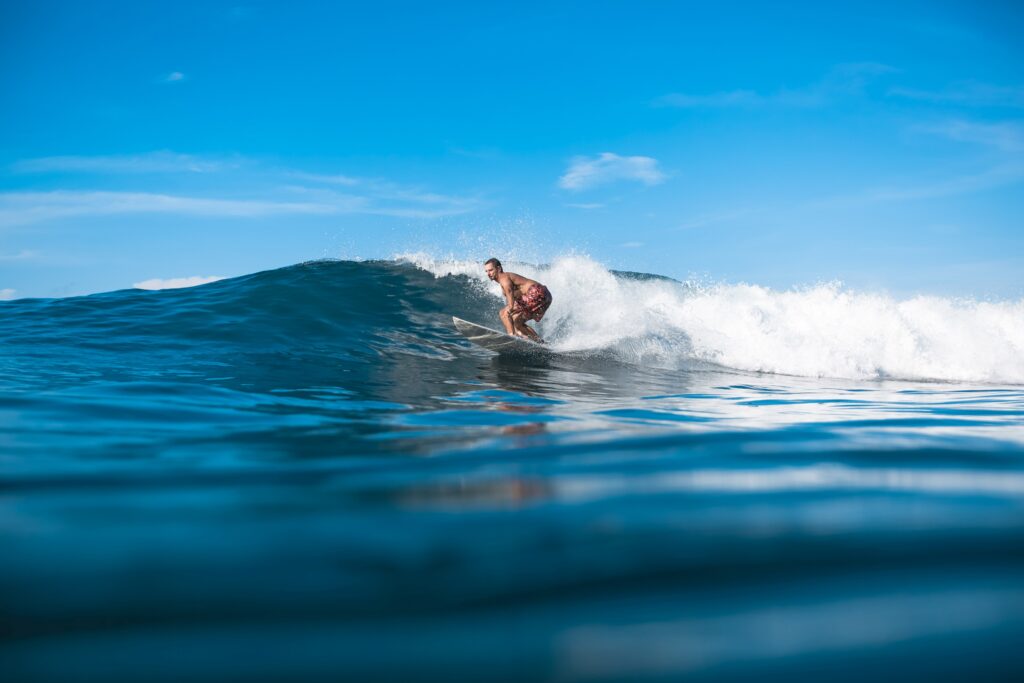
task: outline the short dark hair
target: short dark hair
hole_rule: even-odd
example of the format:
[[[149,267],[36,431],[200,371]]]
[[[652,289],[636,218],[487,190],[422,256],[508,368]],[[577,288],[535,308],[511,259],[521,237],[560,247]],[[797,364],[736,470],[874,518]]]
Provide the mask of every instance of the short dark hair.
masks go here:
[[[496,258],[490,258],[484,263],[485,267],[492,264],[499,269],[503,270],[501,262]]]

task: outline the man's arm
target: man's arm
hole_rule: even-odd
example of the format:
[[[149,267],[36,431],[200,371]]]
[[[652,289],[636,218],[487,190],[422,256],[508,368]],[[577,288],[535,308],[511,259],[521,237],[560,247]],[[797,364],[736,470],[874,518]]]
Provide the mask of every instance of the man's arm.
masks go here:
[[[501,310],[499,314],[507,334],[514,335],[515,331],[512,319],[512,312],[514,304],[514,300],[512,294],[512,284],[510,278],[498,276],[497,281],[505,295],[507,303],[506,307]]]
[[[507,311],[509,316],[511,317],[515,311],[516,307],[516,302],[512,294],[513,288],[511,285],[506,289],[506,301],[507,301],[505,310]]]
[[[514,300],[512,292],[513,290],[513,285],[510,277],[506,276],[498,279],[506,298],[506,310],[510,316],[514,308]]]

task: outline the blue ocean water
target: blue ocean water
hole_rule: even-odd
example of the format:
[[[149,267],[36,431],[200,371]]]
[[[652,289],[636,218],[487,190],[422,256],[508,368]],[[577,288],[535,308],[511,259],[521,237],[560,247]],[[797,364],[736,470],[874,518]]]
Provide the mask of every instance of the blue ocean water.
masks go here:
[[[523,270],[550,285],[556,300],[540,329],[560,356],[526,363],[474,348],[451,327],[451,315],[495,326],[500,301],[475,264],[414,259],[386,262],[319,261],[175,291],[128,290],[77,298],[0,302],[0,669],[13,681],[284,681],[317,680],[558,681],[811,679],[1020,680],[1024,663],[1024,305],[856,294],[831,284],[782,294],[754,286],[702,287],[642,274],[614,273],[584,258]]]

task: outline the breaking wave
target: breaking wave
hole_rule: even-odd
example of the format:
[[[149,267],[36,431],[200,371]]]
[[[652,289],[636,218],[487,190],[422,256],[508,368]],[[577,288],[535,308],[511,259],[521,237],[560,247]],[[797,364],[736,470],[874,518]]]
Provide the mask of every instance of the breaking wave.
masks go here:
[[[546,266],[507,262],[506,268],[545,282],[554,294],[554,304],[538,329],[561,351],[608,351],[624,362],[679,368],[697,361],[748,371],[818,377],[1024,383],[1024,300],[992,302],[922,296],[902,300],[883,294],[855,292],[831,282],[782,292],[751,284],[696,285],[651,275],[613,272],[590,258],[575,256],[559,259]],[[493,295],[496,307],[501,302],[497,285],[488,282],[477,262],[433,259],[423,255],[406,255],[401,259],[441,278],[465,276]]]

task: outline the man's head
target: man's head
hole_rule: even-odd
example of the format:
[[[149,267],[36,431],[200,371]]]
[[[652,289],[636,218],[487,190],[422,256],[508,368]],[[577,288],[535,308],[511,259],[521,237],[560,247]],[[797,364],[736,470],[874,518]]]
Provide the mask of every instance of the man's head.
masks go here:
[[[485,262],[485,272],[491,281],[495,280],[503,270],[501,262],[495,258],[491,258]]]

